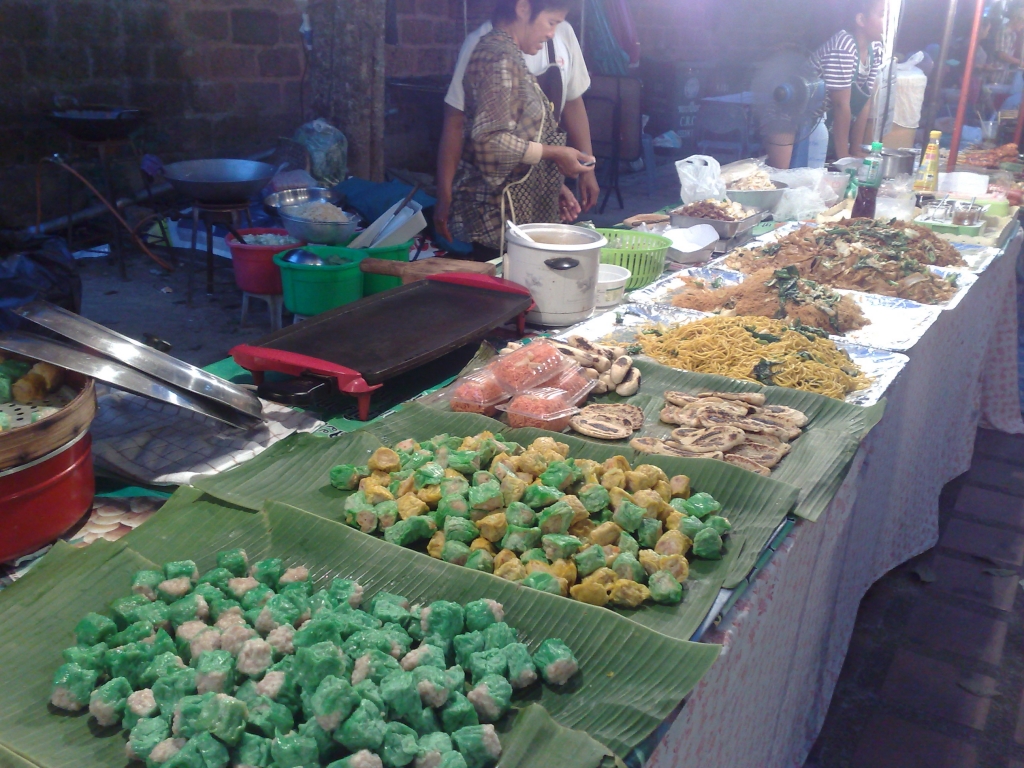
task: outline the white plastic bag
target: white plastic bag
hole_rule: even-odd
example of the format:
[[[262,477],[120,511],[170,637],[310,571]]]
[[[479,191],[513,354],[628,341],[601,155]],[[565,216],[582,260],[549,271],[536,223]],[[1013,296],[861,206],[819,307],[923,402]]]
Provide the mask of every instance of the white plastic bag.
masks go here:
[[[726,185],[721,176],[721,167],[717,160],[709,156],[695,155],[676,162],[676,168],[681,187],[680,194],[682,202],[686,204],[710,199],[725,200]]]

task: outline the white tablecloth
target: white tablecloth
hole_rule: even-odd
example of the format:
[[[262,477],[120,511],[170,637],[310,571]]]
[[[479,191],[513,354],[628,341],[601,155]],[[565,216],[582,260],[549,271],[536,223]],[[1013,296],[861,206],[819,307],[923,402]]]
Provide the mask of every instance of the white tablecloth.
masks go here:
[[[802,766],[824,720],[846,654],[861,599],[871,584],[892,568],[936,545],[938,538],[938,498],[943,486],[970,467],[976,429],[980,424],[1009,433],[1024,433],[1017,384],[1017,326],[1015,265],[1023,237],[1019,231],[1004,255],[991,265],[957,308],[944,313],[909,354],[911,360],[889,389],[887,412],[863,443],[834,501],[816,524],[801,521],[723,624],[707,633],[703,641],[723,644],[723,653],[693,693],[647,764],[652,767],[770,768],[774,766]]]

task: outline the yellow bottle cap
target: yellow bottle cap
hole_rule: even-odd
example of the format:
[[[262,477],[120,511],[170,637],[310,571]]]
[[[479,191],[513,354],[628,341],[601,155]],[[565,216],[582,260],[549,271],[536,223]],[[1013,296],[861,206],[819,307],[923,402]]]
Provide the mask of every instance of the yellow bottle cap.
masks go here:
[[[941,131],[934,130],[930,132],[930,138],[933,139],[940,139],[942,134]]]

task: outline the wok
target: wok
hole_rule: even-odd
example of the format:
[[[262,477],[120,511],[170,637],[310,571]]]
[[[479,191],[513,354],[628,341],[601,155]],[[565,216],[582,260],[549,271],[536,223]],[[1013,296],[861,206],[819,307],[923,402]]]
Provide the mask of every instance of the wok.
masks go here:
[[[176,190],[203,203],[234,203],[246,201],[268,183],[275,174],[275,167],[263,162],[235,159],[207,159],[176,162],[163,167],[163,177]]]
[[[45,116],[57,126],[77,139],[84,141],[101,141],[125,139],[140,126],[147,114],[142,110],[98,105],[88,105],[78,108],[50,112]]]

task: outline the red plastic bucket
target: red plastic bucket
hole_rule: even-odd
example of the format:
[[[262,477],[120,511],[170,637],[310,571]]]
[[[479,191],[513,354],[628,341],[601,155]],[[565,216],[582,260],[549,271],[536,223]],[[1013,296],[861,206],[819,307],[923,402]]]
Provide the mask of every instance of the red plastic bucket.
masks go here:
[[[241,290],[252,294],[279,295],[283,292],[280,272],[272,259],[275,254],[301,246],[304,242],[281,245],[242,245],[229,233],[226,238],[226,242],[231,252],[236,283]],[[245,239],[247,235],[274,234],[288,236],[287,230],[278,228],[252,228],[239,230],[239,234]]]
[[[27,464],[0,472],[0,553],[0,562],[11,560],[36,551],[56,539],[75,525],[91,508],[95,490],[90,434],[84,431],[79,437],[48,455]]]

